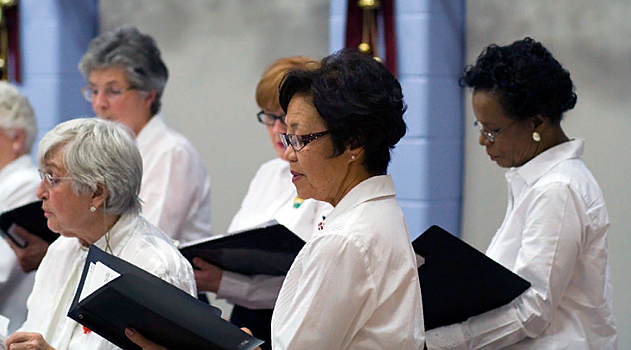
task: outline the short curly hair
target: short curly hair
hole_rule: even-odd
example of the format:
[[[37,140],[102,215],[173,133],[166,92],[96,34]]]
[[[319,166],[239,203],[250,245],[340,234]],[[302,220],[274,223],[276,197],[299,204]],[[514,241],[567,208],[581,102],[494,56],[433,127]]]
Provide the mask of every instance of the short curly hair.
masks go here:
[[[497,98],[503,110],[512,120],[526,120],[537,115],[547,118],[554,124],[558,125],[562,119],[565,112],[575,107],[577,99],[570,75],[542,44],[531,38],[527,37],[506,46],[489,45],[478,57],[475,65],[470,65],[465,68],[465,74],[460,80],[460,85],[474,88],[474,93],[479,91],[493,93]]]
[[[400,84],[382,63],[365,54],[350,50],[343,50],[321,59],[320,66],[314,69],[296,69],[289,72],[281,84],[280,91],[280,105],[286,113],[290,100],[297,94],[306,94],[312,98],[313,104],[327,126],[334,148],[333,157],[340,156],[348,147],[355,148],[360,147],[364,149],[365,158],[362,164],[370,175],[385,175],[391,158],[390,152],[405,134],[407,129],[403,116],[406,109]]]

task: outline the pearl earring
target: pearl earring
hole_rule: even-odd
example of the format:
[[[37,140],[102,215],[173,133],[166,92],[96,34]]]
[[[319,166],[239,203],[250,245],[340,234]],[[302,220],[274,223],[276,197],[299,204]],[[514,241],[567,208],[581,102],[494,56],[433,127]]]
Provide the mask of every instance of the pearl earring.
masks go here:
[[[97,209],[93,206],[91,206],[90,209],[91,212],[95,212],[96,210]]]
[[[535,131],[534,131],[532,135],[532,139],[536,142],[540,142],[541,141],[541,137],[539,133]]]
[[[356,156],[354,155],[352,155],[351,158],[353,160],[355,160]]]
[[[15,143],[13,143],[12,147],[14,151],[17,151],[19,149],[19,145],[16,141]]]

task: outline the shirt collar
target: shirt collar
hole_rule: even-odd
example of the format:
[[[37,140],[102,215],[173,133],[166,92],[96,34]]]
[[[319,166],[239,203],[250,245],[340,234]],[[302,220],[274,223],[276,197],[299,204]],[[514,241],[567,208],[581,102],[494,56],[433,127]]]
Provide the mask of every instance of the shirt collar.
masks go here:
[[[543,152],[522,166],[509,169],[505,175],[509,181],[516,176],[518,176],[529,185],[531,185],[556,166],[562,162],[567,160],[581,157],[584,150],[584,139],[579,138],[562,143]]]
[[[123,214],[106,234],[93,244],[104,251],[106,251],[108,244],[112,251],[108,253],[118,256],[123,248],[136,230],[136,227],[140,222],[139,216],[135,214]]]
[[[157,114],[150,119],[148,123],[144,126],[136,137],[136,141],[139,148],[146,143],[150,143],[154,135],[158,134],[166,125],[162,119],[161,114]]]
[[[25,154],[16,159],[8,164],[2,169],[0,171],[0,179],[15,172],[15,171],[19,169],[33,167],[33,163],[29,155]]]
[[[368,178],[357,185],[349,191],[327,217],[328,220],[332,220],[348,210],[362,203],[379,198],[389,196],[395,196],[395,187],[391,175],[379,175]]]

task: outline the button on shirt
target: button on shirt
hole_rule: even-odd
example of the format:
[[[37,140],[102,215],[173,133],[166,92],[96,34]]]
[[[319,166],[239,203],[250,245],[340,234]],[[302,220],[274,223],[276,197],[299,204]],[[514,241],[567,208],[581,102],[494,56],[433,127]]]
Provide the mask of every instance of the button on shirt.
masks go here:
[[[143,170],[142,185],[139,197],[143,200],[142,215],[150,222],[159,228],[170,237],[183,243],[210,236],[211,230],[211,195],[210,180],[203,161],[195,148],[186,138],[169,128],[159,115],[153,117],[137,136],[137,144],[143,160]]]
[[[32,289],[35,273],[25,274],[19,266],[15,254],[9,245],[4,239],[0,238],[0,313],[10,319],[9,334],[13,333],[27,318],[26,300]],[[10,210],[37,200],[35,193],[40,181],[37,169],[27,154],[10,163],[0,170],[0,213]]]
[[[296,258],[283,284],[274,312],[272,322],[272,349],[380,349],[415,350],[422,349],[424,339],[421,294],[415,258],[404,217],[395,196],[394,185],[390,176],[374,176],[357,185],[342,199],[325,220],[323,230],[315,232]]]
[[[428,349],[592,349],[616,349],[617,333],[613,318],[612,289],[607,242],[609,220],[602,192],[594,178],[580,158],[583,152],[584,141],[579,139],[558,145],[542,153],[521,167],[511,169],[506,173],[509,195],[508,207],[504,222],[493,238],[485,254],[530,282],[532,286],[509,304],[470,319],[463,323],[435,329],[427,332]]]

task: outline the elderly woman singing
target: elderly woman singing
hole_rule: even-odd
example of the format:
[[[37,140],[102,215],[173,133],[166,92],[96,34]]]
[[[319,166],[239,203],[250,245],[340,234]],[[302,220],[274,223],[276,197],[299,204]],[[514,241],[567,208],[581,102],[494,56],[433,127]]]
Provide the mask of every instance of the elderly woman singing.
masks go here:
[[[365,55],[346,50],[323,59],[319,68],[311,70],[293,70],[287,76],[280,88],[280,103],[286,114],[287,133],[280,134],[286,146],[284,158],[288,161],[293,183],[300,198],[312,198],[330,203],[334,208],[311,237],[296,258],[283,284],[274,309],[272,321],[272,349],[387,349],[416,350],[424,348],[424,336],[421,297],[415,257],[402,211],[396,199],[393,181],[387,173],[391,150],[406,132],[403,114],[405,109],[400,84],[382,64]],[[145,349],[161,349],[131,330],[127,336]]]
[[[192,268],[163,233],[140,216],[140,202],[138,196],[140,190],[142,174],[142,159],[129,130],[120,124],[98,119],[76,119],[61,124],[45,135],[39,146],[37,159],[42,180],[37,190],[37,195],[42,201],[49,228],[63,235],[50,246],[36,274],[34,289],[27,302],[28,312],[27,320],[20,330],[7,339],[7,347],[13,349],[112,349],[117,347],[86,329],[66,316],[77,287],[87,255],[89,245],[93,244],[107,252],[138,266],[193,295],[196,289]]]

